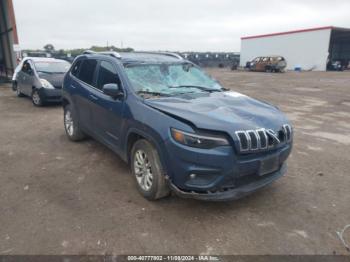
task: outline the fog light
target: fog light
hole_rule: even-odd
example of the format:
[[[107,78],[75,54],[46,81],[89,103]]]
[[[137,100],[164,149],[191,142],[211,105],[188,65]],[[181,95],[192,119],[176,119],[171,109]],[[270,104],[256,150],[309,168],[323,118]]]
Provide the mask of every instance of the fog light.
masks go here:
[[[196,177],[196,174],[190,174],[190,178],[193,179],[197,178]]]

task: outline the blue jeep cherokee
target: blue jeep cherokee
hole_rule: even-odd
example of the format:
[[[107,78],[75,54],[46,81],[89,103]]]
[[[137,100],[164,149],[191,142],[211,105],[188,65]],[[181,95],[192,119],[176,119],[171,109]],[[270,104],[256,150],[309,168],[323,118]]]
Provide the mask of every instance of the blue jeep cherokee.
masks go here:
[[[286,160],[291,151],[293,137],[292,128],[285,115],[274,106],[225,89],[216,81],[204,73],[199,67],[175,54],[138,52],[120,54],[112,52],[96,53],[88,51],[76,58],[70,70],[65,76],[63,88],[64,126],[69,139],[77,141],[88,135],[103,143],[129,163],[139,191],[146,199],[153,200],[167,196],[172,191],[181,196],[207,200],[220,200],[237,199],[271,183],[286,172]]]

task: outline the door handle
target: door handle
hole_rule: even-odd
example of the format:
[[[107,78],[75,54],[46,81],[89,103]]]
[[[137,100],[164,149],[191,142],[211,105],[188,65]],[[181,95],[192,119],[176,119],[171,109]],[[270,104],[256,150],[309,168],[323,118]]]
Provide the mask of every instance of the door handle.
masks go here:
[[[70,86],[74,89],[78,88],[76,86],[72,85]]]
[[[99,100],[97,99],[99,98],[94,95],[90,94],[90,98],[92,98],[94,100]]]

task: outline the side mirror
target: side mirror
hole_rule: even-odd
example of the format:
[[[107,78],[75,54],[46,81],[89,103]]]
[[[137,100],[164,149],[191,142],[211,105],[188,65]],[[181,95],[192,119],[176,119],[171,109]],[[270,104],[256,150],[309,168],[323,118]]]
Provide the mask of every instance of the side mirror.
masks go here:
[[[124,94],[121,89],[119,85],[117,84],[111,83],[109,84],[105,84],[102,89],[103,93],[110,96],[115,99],[123,97]]]

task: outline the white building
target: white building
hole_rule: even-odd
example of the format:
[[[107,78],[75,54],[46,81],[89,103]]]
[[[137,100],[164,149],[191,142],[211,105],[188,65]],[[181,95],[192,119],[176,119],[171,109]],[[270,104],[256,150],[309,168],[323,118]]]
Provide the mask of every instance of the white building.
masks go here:
[[[245,66],[247,62],[252,60],[256,57],[262,56],[277,55],[283,56],[287,61],[287,70],[294,70],[295,67],[300,67],[304,70],[326,71],[328,58],[332,61],[341,61],[344,65],[348,65],[350,58],[350,29],[329,26],[325,27],[307,29],[284,32],[262,35],[243,37],[241,39],[241,50],[240,65]]]

